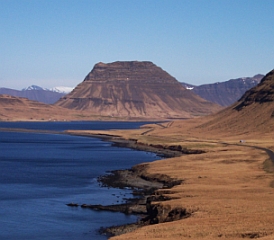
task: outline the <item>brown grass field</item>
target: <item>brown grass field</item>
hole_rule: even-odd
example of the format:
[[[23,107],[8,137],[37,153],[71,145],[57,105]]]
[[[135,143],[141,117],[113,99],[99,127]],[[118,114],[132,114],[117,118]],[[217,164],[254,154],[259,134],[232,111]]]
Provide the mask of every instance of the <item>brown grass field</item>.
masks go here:
[[[175,221],[145,226],[132,232],[111,238],[117,240],[130,239],[244,239],[260,238],[265,240],[274,238],[274,184],[273,165],[267,153],[262,149],[254,148],[254,146],[270,149],[274,152],[273,117],[269,118],[269,112],[273,108],[266,106],[263,114],[256,120],[249,117],[250,111],[244,112],[245,118],[233,119],[233,110],[229,109],[216,115],[203,118],[181,121],[175,121],[149,125],[137,130],[87,131],[86,134],[97,134],[118,135],[125,139],[137,139],[138,143],[151,144],[160,144],[165,146],[178,145],[195,150],[200,149],[207,152],[202,154],[194,154],[161,160],[150,163],[143,163],[147,166],[146,175],[150,177],[161,174],[167,175],[174,179],[183,180],[182,184],[175,186],[168,190],[164,189],[164,194],[172,199],[158,203],[169,208],[185,208],[192,215],[187,218]],[[245,143],[239,143],[242,138]],[[163,190],[159,188],[158,195]],[[252,105],[253,110],[257,107]],[[263,126],[262,121],[267,124]],[[221,125],[226,127],[215,127]]]

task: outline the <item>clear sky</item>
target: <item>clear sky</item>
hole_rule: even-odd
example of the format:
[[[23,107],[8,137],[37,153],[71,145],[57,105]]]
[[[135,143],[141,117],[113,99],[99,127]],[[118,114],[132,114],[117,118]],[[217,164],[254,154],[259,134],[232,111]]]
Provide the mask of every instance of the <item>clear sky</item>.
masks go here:
[[[274,0],[268,0],[0,0],[0,87],[19,89],[35,84],[42,87],[67,86],[73,87],[80,83],[97,62],[132,61],[130,60],[151,61],[172,75],[178,80],[196,85],[208,83],[225,81],[234,78],[252,76],[259,73],[265,74],[274,68]]]

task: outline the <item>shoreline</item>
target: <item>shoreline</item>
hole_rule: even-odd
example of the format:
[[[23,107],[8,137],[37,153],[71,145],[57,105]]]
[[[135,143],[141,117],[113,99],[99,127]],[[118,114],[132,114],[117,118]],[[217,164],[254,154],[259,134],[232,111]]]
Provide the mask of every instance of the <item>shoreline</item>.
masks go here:
[[[195,154],[166,160],[140,164],[133,167],[142,166],[137,172],[147,180],[153,179],[162,179],[166,174],[174,179],[181,179],[183,183],[171,189],[156,188],[149,196],[171,197],[167,199],[152,200],[149,205],[150,222],[146,225],[139,221],[141,217],[146,218],[143,214],[136,223],[113,227],[97,229],[101,234],[116,239],[155,239],[155,233],[163,239],[184,239],[193,238],[218,239],[222,237],[234,239],[270,236],[265,239],[272,239],[273,233],[273,228],[271,224],[273,217],[273,189],[274,185],[273,174],[273,141],[267,139],[261,142],[256,139],[252,139],[245,144],[240,144],[237,136],[232,139],[213,140],[201,139],[197,145],[197,140],[189,139],[196,144],[190,145],[187,138],[173,143],[181,145],[171,146],[179,151],[182,145],[193,149],[203,149],[207,152],[201,155]],[[151,142],[165,144],[166,141],[148,141],[143,136],[142,131],[126,133],[122,131],[113,131],[86,131],[81,135],[79,130],[75,135],[100,138],[115,144],[113,140],[121,141],[122,137],[138,144],[141,140],[147,148]],[[113,211],[112,206],[87,205],[82,207],[90,207],[98,211]],[[146,206],[144,201],[142,207],[147,210]],[[127,210],[128,214],[136,214]],[[216,227],[211,227],[213,221]],[[134,172],[130,168],[128,172]],[[198,223],[200,228],[196,229]],[[161,145],[154,145],[160,148]],[[234,219],[228,216],[235,216]],[[163,216],[163,212],[168,213]],[[165,222],[165,224],[155,224]],[[261,211],[262,207],[265,211]]]
[[[205,151],[197,149],[196,150],[185,148],[180,145],[176,145],[166,146],[159,144],[147,144],[141,143],[136,139],[126,139],[118,135],[106,134],[98,134],[80,131],[68,130],[63,132],[66,134],[80,136],[92,137],[102,139],[100,140],[111,142],[113,146],[129,148],[142,151],[155,153],[157,155],[161,157],[166,158],[178,157],[184,154],[200,154],[205,153]]]
[[[99,233],[111,237],[131,232],[141,227],[149,225],[178,220],[185,218],[190,217],[191,213],[184,208],[168,209],[163,209],[161,202],[173,199],[169,196],[165,196],[173,186],[181,184],[183,180],[172,179],[167,175],[150,176],[146,174],[147,163],[142,163],[125,170],[114,170],[109,173],[98,177],[97,180],[103,187],[122,188],[120,189],[130,188],[134,197],[129,199],[124,204],[103,205],[81,204],[76,207],[87,208],[99,211],[105,211],[120,212],[126,214],[130,214],[139,215],[139,219],[137,222],[115,226],[103,227],[99,228]],[[66,131],[66,134],[99,138],[104,141],[112,142],[113,146],[124,147],[147,152],[152,152],[164,158],[177,157],[186,154],[199,154],[204,152],[199,150],[194,151],[181,148],[181,146],[171,146],[167,148],[161,145],[148,145],[137,143],[137,140],[133,139],[128,140],[116,135],[82,133],[70,131]],[[75,207],[74,203],[68,203],[67,206]]]

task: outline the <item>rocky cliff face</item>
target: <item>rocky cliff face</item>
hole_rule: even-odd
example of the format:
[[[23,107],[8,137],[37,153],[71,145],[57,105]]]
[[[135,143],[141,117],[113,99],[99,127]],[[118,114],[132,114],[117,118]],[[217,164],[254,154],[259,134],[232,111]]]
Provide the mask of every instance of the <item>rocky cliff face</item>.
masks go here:
[[[107,64],[101,63],[96,64],[92,70],[82,82],[69,94],[61,98],[56,105],[72,109],[79,109],[103,116],[134,118],[187,118],[195,116],[209,114],[221,108],[201,98],[192,92],[187,90],[174,78],[151,62],[144,62],[132,61],[130,62],[116,62]]]
[[[206,84],[198,86],[194,86],[186,83],[183,83],[183,85],[190,89],[201,97],[207,100],[218,104],[222,106],[228,106],[234,103],[239,100],[246,91],[252,88],[258,84],[264,76],[259,74],[253,77],[241,78],[236,79],[232,79],[228,81],[215,83],[211,84]]]

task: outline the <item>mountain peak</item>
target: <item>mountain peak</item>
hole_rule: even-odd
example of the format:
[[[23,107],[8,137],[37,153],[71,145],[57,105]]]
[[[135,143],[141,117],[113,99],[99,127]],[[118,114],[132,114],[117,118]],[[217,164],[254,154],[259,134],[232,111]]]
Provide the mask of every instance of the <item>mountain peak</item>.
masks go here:
[[[143,77],[140,77],[140,74],[147,74],[151,76],[150,72],[153,71],[153,76],[154,80],[156,79],[160,80],[159,75],[162,75],[164,71],[151,62],[149,61],[115,61],[117,62],[108,63],[104,63],[100,62],[94,65],[92,71],[88,74],[84,80],[85,81],[104,81],[109,80],[107,81],[116,80],[136,80],[136,76],[137,76],[136,72],[138,72],[138,76],[139,80],[143,80],[147,78]],[[155,75],[158,71],[159,74],[157,76]],[[168,74],[165,71],[166,75]],[[171,77],[169,74],[169,78]],[[176,81],[178,80],[173,79]]]
[[[48,89],[40,87],[41,86],[34,85],[32,85],[28,87],[22,89],[22,91],[35,90],[48,90]]]

